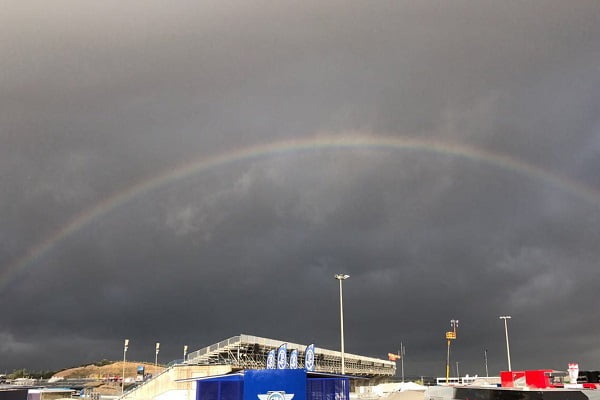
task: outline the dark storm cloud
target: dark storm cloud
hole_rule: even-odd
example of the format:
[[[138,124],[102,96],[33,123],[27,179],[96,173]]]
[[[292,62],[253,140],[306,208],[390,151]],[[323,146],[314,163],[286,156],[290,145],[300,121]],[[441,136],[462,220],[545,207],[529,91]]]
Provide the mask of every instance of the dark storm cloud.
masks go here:
[[[344,271],[352,276],[345,283],[346,351],[379,357],[405,343],[407,374],[442,375],[445,361],[444,334],[452,317],[461,321],[452,354],[464,373],[483,374],[483,351],[487,348],[491,373],[505,366],[504,334],[499,315],[509,314],[514,367],[564,369],[569,361],[578,361],[583,369],[598,369],[595,338],[599,328],[596,294],[600,195],[590,195],[598,185],[600,54],[600,7],[594,2],[531,1],[527,2],[186,2],[130,4],[59,1],[5,5],[0,22],[0,131],[1,276],[5,281],[0,342],[2,369],[63,367],[105,358],[120,359],[123,338],[130,338],[130,359],[152,360],[155,342],[160,340],[162,361],[178,358],[185,343],[193,350],[241,332],[330,348],[338,348],[338,291],[332,274]],[[164,184],[101,213],[27,262],[18,263],[81,213],[89,212],[138,184],[178,166],[278,140],[352,133],[374,137],[434,139],[506,155],[556,175],[555,185],[522,168],[420,149],[318,149],[237,159]],[[559,176],[589,186],[592,192],[578,192],[576,185],[556,185]]]

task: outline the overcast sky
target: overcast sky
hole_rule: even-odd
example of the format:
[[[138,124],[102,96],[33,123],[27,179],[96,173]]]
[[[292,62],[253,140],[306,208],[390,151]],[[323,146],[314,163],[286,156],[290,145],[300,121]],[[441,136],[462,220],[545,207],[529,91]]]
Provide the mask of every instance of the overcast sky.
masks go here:
[[[458,338],[452,345],[452,368],[458,361],[461,374],[485,374],[484,350],[491,375],[507,367],[504,328],[499,316],[508,314],[513,369],[542,368],[566,369],[569,362],[578,362],[581,369],[600,370],[600,4],[597,0],[491,1],[101,1],[2,1],[0,20],[0,369],[56,369],[99,360],[122,358],[123,339],[130,338],[128,359],[154,362],[154,342],[161,342],[160,363],[181,358],[184,344],[192,351],[241,333],[339,350],[339,287],[332,275],[344,272],[345,351],[380,358],[406,345],[405,374],[444,376],[449,320],[459,319]]]

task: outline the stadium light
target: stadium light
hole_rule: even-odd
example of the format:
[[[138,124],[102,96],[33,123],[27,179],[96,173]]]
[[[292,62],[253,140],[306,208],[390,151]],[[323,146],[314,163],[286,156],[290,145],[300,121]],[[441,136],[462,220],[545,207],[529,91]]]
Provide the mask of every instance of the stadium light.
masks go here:
[[[155,352],[155,367],[157,367],[158,356],[160,348],[160,343],[158,342],[156,343]]]
[[[129,339],[125,339],[124,342],[123,361],[123,365],[122,384],[122,396],[124,392],[125,370],[126,358],[126,353],[128,349]]]
[[[457,320],[452,319],[450,322],[451,328],[454,330],[446,332],[447,348],[446,372],[446,384],[450,383],[449,382],[450,368],[450,348],[451,340],[455,340],[456,338],[456,329],[458,325],[459,321]]]
[[[339,281],[339,286],[340,308],[340,326],[341,348],[341,371],[342,375],[345,374],[345,368],[344,347],[344,334],[343,325],[344,327],[343,320],[343,298],[342,281],[347,279],[350,275],[342,274],[335,274],[333,277]]]

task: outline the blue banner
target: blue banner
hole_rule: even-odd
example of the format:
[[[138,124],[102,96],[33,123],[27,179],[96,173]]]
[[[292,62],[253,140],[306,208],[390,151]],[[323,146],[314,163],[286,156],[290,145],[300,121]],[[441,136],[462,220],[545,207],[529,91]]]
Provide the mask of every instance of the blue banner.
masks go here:
[[[314,371],[315,369],[315,350],[314,344],[311,344],[306,348],[305,353],[305,359],[304,364],[306,371]]]
[[[243,400],[305,400],[309,398],[307,395],[307,380],[305,371],[297,369],[295,370],[286,369],[282,370],[247,370],[244,375],[243,394]],[[212,397],[212,399],[219,399],[223,400],[227,399],[234,400],[236,397],[226,397],[221,390],[221,397]],[[326,399],[324,393],[320,399]],[[328,399],[334,399],[334,396],[328,397]],[[347,397],[340,400],[347,400]]]
[[[270,351],[269,351],[267,356],[266,369],[275,369],[275,351],[274,349]]]
[[[297,369],[298,367],[298,351],[299,350],[295,349],[291,351],[289,361],[289,368],[292,369]]]
[[[279,348],[277,352],[277,369],[286,369],[287,367],[287,344],[282,344]]]

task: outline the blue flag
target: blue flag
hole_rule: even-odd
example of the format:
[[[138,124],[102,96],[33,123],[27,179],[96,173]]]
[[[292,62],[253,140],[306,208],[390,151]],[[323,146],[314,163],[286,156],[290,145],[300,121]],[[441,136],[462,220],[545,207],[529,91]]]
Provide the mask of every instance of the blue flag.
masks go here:
[[[305,360],[304,364],[306,371],[314,371],[315,369],[315,355],[314,344],[311,344],[306,348],[305,353]]]
[[[287,367],[287,344],[282,344],[279,348],[277,352],[277,369],[286,369]]]
[[[289,364],[289,368],[292,369],[297,369],[298,367],[298,351],[299,350],[295,349],[291,351],[290,355]]]
[[[269,350],[267,357],[266,368],[269,369],[275,369],[275,351],[274,349],[270,351]]]

